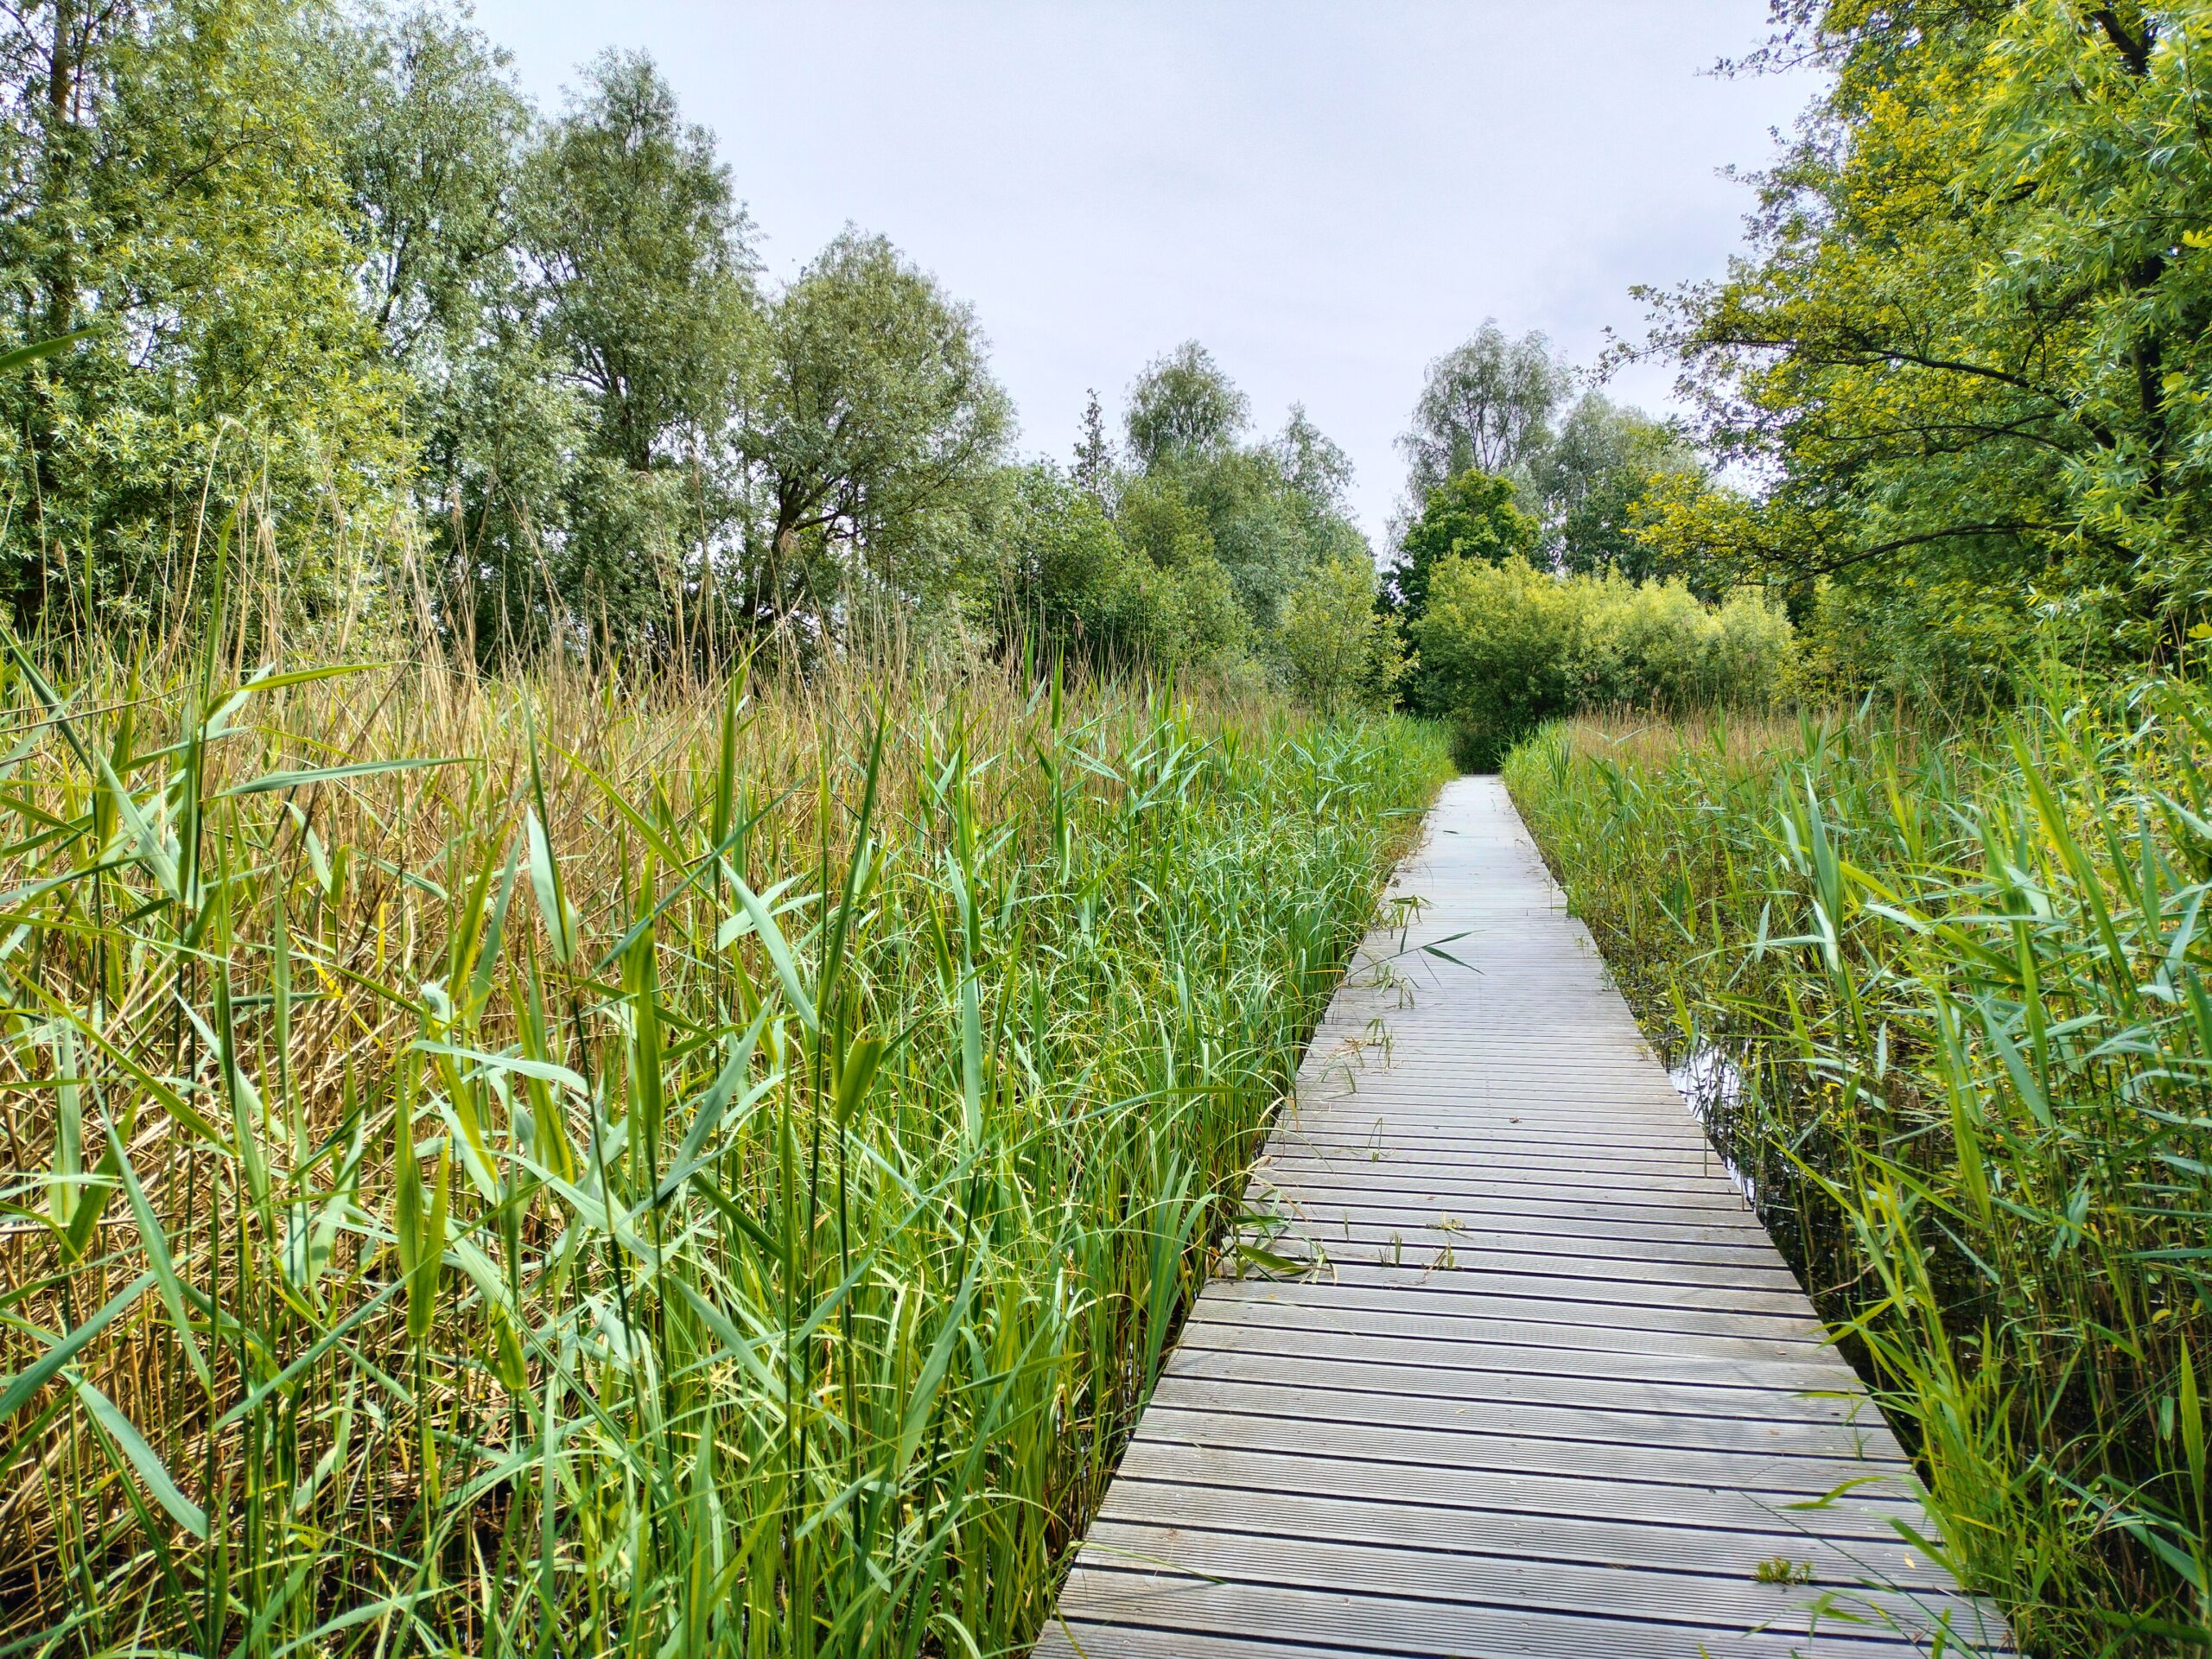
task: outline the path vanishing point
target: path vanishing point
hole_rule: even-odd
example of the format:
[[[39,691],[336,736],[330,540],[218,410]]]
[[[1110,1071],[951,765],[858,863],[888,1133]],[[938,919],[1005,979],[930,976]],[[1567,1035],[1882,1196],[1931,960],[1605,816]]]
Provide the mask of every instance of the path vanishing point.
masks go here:
[[[1249,1206],[1279,1218],[1267,1250],[1314,1262],[1307,1274],[1216,1279],[1199,1295],[1035,1652],[1056,1659],[1343,1659],[1356,1654],[1486,1659],[1756,1659],[2002,1651],[2003,1632],[1899,1535],[1898,1522],[1928,1533],[1901,1451],[1641,1034],[1496,779],[1464,777],[1446,787],[1390,894],[1421,900],[1415,919],[1370,936],[1315,1036],[1288,1113],[1255,1168]]]

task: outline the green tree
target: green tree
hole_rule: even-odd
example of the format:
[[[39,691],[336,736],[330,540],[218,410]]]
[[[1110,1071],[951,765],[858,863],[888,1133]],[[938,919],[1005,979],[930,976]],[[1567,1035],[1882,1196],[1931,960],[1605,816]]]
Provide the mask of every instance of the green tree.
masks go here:
[[[1376,574],[1371,561],[1338,556],[1317,567],[1287,598],[1277,639],[1291,687],[1314,706],[1331,715],[1357,705],[1388,707],[1408,666],[1398,618],[1376,604]]]
[[[320,55],[331,79],[326,101],[340,172],[353,208],[349,232],[358,252],[362,301],[394,361],[430,382],[480,342],[488,311],[511,302],[518,234],[517,187],[532,112],[512,81],[509,58],[468,24],[427,6],[396,14],[378,4],[353,15],[319,17]]]
[[[1573,710],[1573,595],[1558,578],[1516,556],[1495,563],[1454,553],[1435,563],[1427,605],[1406,624],[1421,662],[1412,699],[1420,712],[1453,722],[1462,763],[1476,769],[1494,769],[1511,744],[1542,721]]]
[[[608,53],[589,66],[582,89],[525,157],[518,214],[536,346],[574,390],[584,411],[584,442],[565,483],[565,534],[548,553],[554,590],[568,614],[599,639],[672,648],[699,613],[714,608],[715,551],[736,516],[730,435],[732,413],[742,397],[760,323],[750,225],[707,129],[683,122],[672,90],[646,57]]]
[[[1703,436],[1717,455],[1772,482],[1753,509],[1721,493],[1679,502],[1658,528],[1685,550],[1714,550],[1740,567],[1878,591],[1904,582],[1974,597],[1961,626],[2012,649],[2041,628],[2057,628],[2083,650],[2149,652],[2202,608],[2208,591],[2206,458],[2212,454],[2212,280],[2197,234],[2212,213],[2212,155],[2196,137],[2212,118],[2212,93],[2196,71],[2211,30],[2200,8],[2046,0],[1884,6],[1792,0],[1766,62],[1816,60],[1829,78],[1796,144],[1763,179],[1753,250],[1725,282],[1656,298],[1655,345],[1681,358],[1703,394]],[[1991,599],[2010,609],[2011,624],[1991,628],[1982,613]]]
[[[1408,496],[1414,504],[1424,503],[1429,493],[1469,471],[1525,477],[1549,445],[1551,420],[1566,395],[1571,377],[1540,332],[1510,340],[1492,319],[1466,341],[1429,365],[1408,430],[1399,441],[1408,464]]]
[[[1352,520],[1347,496],[1355,473],[1349,455],[1313,423],[1302,404],[1294,404],[1281,433],[1268,446],[1283,495],[1301,529],[1307,547],[1306,563],[1315,567],[1338,560],[1357,560],[1373,568],[1373,556],[1365,537]]]
[[[1119,468],[1114,446],[1107,435],[1102,405],[1096,389],[1088,391],[1081,435],[1075,448],[1072,476],[1076,485],[1092,496],[1103,509],[1109,512],[1119,486]]]
[[[1637,535],[1646,499],[1661,479],[1702,480],[1704,470],[1692,446],[1667,425],[1591,391],[1580,399],[1560,424],[1557,435],[1533,469],[1541,510],[1543,550],[1552,565],[1564,571],[1596,574],[1611,569],[1637,581],[1665,574],[1660,550]]]
[[[1459,556],[1492,564],[1531,555],[1538,548],[1542,527],[1516,504],[1517,492],[1512,480],[1472,468],[1428,491],[1421,512],[1403,533],[1398,555],[1389,573],[1390,597],[1395,607],[1408,620],[1421,616],[1428,602],[1433,570],[1444,560]]]
[[[1116,522],[1125,542],[1160,569],[1178,569],[1201,563],[1218,563],[1211,523],[1202,507],[1193,500],[1184,480],[1174,474],[1147,474],[1131,480],[1122,493]]]
[[[1283,596],[1331,548],[1316,543],[1308,506],[1287,485],[1276,456],[1265,447],[1232,448],[1210,456],[1185,452],[1154,476],[1173,482],[1205,520],[1212,556],[1226,575],[1245,613],[1262,632],[1274,628]]]
[[[1224,571],[1249,622],[1263,637],[1277,627],[1285,595],[1318,566],[1337,558],[1372,559],[1363,537],[1351,519],[1343,498],[1351,475],[1350,461],[1296,405],[1278,436],[1254,444],[1238,442],[1249,422],[1249,402],[1202,346],[1192,341],[1148,366],[1133,387],[1126,424],[1138,477],[1150,486],[1129,503],[1124,481],[1124,534],[1164,563],[1169,541],[1154,521],[1164,500],[1202,520],[1207,554]]]
[[[740,441],[760,507],[747,560],[747,595],[751,614],[766,621],[807,601],[826,607],[843,587],[888,601],[913,598],[957,577],[958,555],[973,545],[969,528],[993,491],[1011,423],[1011,405],[991,374],[974,315],[880,237],[849,230],[832,241],[768,310],[760,382],[746,408]]]
[[[1147,365],[1131,386],[1124,421],[1129,452],[1137,467],[1147,470],[1173,462],[1215,458],[1231,451],[1249,421],[1249,403],[1203,346],[1191,340]]]
[[[1115,522],[1086,488],[1046,464],[1015,468],[1010,500],[995,531],[1007,557],[1007,633],[1025,636],[1104,670],[1143,666],[1164,668],[1219,658],[1242,647],[1243,633],[1217,567],[1199,544],[1173,550],[1164,564],[1124,541]],[[1176,508],[1159,502],[1154,524],[1163,528],[1175,515]],[[1202,543],[1205,532],[1193,515],[1181,532]]]
[[[535,117],[513,84],[506,57],[461,19],[428,7],[397,13],[378,7],[321,19],[333,129],[350,199],[361,302],[382,337],[387,361],[408,376],[408,422],[418,444],[414,493],[449,626],[486,659],[543,645],[569,618],[560,595],[575,467],[587,447],[590,413],[580,385],[541,336],[539,300],[519,259],[524,158]]]
[[[419,499],[429,538],[444,575],[448,625],[486,662],[537,650],[567,628],[575,613],[563,587],[573,575],[564,554],[575,466],[588,442],[591,413],[582,393],[525,327],[501,321],[496,332],[442,374],[432,424],[424,435]]]
[[[0,556],[0,597],[24,626],[67,594],[78,620],[129,625],[190,588],[201,501],[244,504],[283,541],[283,557],[263,571],[288,608],[314,610],[351,601],[404,485],[400,379],[388,372],[352,283],[348,204],[324,93],[328,85],[307,11],[283,0],[172,0],[141,7],[52,0],[0,14],[0,330],[10,344],[105,323],[79,347],[0,385],[0,470],[9,498]]]

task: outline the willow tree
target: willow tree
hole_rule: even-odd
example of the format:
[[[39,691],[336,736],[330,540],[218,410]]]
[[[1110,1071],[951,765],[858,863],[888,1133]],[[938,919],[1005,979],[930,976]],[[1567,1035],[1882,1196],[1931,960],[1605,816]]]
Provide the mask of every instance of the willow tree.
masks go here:
[[[990,373],[984,342],[971,311],[881,238],[849,230],[832,241],[767,309],[758,381],[745,406],[739,438],[756,504],[744,575],[748,605],[755,618],[769,622],[809,605],[823,613],[842,596],[910,601],[932,595],[950,581],[1000,484],[999,467],[1012,422],[1011,404]]]

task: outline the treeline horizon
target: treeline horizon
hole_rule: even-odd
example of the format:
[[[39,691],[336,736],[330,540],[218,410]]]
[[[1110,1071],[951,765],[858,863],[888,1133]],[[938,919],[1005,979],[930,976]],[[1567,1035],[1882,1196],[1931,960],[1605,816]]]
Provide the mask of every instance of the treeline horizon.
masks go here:
[[[2209,582],[2212,188],[2193,13],[2063,0],[1922,0],[1877,10],[1776,0],[1774,39],[1734,69],[1814,65],[1829,79],[1755,189],[1746,247],[1721,281],[1643,290],[1651,333],[1585,374],[1491,321],[1428,364],[1402,440],[1407,486],[1382,546],[1371,546],[1345,505],[1350,460],[1296,404],[1271,429],[1198,341],[1168,346],[1109,410],[1096,393],[1076,454],[1024,456],[974,311],[885,238],[849,226],[785,283],[766,279],[737,175],[645,56],[601,54],[557,110],[538,110],[466,10],[299,0],[41,1],[0,16],[0,352],[66,339],[66,348],[0,378],[0,613],[21,631],[130,636],[189,623],[211,536],[226,525],[267,574],[278,628],[363,613],[407,620],[484,664],[553,645],[642,661],[713,657],[772,635],[804,658],[887,616],[954,658],[1022,643],[1104,662],[1207,666],[1271,679],[1320,701],[1424,702],[1415,639],[1429,569],[1446,557],[1685,586],[1710,607],[1751,586],[1783,604],[1818,690],[2002,699],[2025,658],[2101,671],[2177,661],[2212,632]],[[1662,422],[1606,400],[1602,372],[1626,357],[1675,364],[1686,416]]]
[[[647,56],[609,51],[588,62],[559,109],[542,111],[519,91],[507,55],[458,8],[186,0],[94,10],[57,0],[0,19],[5,212],[0,213],[1,349],[67,342],[0,383],[0,606],[19,632],[118,638],[191,626],[218,538],[261,582],[265,631],[335,620],[401,621],[486,664],[557,645],[625,659],[715,658],[773,635],[802,657],[882,621],[954,656],[1023,642],[1108,664],[1195,666],[1270,677],[1326,702],[1389,701],[1421,588],[1398,580],[1407,538],[1449,551],[1471,498],[1507,547],[1566,570],[1657,571],[1632,535],[1633,508],[1653,474],[1703,475],[1674,429],[1586,390],[1538,334],[1510,340],[1493,322],[1432,364],[1406,438],[1406,499],[1380,557],[1346,506],[1351,461],[1295,404],[1273,433],[1202,344],[1185,340],[1138,370],[1114,416],[1093,391],[1077,449],[1065,462],[1016,454],[1014,416],[973,310],[887,239],[850,225],[784,284],[767,281],[736,175]],[[1428,498],[1458,488],[1444,519]]]

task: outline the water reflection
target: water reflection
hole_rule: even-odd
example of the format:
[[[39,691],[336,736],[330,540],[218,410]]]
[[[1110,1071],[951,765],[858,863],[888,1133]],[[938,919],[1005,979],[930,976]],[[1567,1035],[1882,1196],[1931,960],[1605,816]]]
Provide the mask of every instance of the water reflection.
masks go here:
[[[1732,1057],[1721,1049],[1709,1046],[1697,1049],[1669,1068],[1669,1077],[1705,1131],[1707,1140],[1737,1189],[1757,1209],[1760,1201],[1757,1185],[1725,1151],[1728,1122],[1742,1103],[1743,1074]]]

